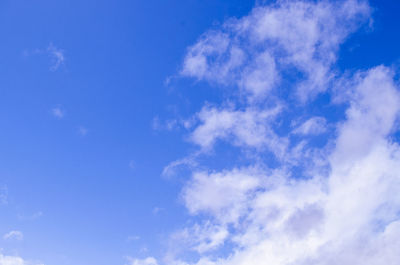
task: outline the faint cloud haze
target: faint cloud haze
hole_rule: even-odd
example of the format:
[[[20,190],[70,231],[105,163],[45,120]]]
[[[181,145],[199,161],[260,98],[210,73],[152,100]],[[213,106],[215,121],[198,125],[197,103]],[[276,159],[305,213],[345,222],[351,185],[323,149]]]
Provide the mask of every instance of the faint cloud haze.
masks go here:
[[[21,231],[13,230],[15,231],[11,231],[5,234],[3,237],[4,240],[15,240],[19,241],[23,240],[23,233]]]

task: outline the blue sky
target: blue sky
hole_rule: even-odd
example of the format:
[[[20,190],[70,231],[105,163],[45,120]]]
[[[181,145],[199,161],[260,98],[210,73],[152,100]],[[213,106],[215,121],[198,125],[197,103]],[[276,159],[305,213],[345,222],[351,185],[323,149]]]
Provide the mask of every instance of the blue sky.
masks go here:
[[[125,265],[192,265],[292,264],[329,264],[333,256],[342,264],[398,264],[400,256],[393,251],[400,243],[400,201],[393,195],[400,186],[399,107],[400,23],[398,1],[243,1],[239,0],[101,1],[4,0],[0,4],[0,73],[0,265],[120,264]]]

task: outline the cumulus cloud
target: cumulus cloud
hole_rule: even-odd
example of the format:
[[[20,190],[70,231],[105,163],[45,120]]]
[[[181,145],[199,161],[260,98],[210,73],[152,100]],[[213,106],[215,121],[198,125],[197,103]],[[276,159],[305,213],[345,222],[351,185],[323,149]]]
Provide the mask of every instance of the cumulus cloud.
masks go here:
[[[19,241],[23,240],[23,233],[21,231],[13,230],[15,231],[11,231],[7,233],[3,236],[3,239],[8,240],[15,240]]]
[[[276,135],[270,127],[269,123],[281,110],[280,106],[269,109],[261,110],[249,108],[244,110],[234,110],[231,108],[221,108],[205,107],[197,114],[201,124],[195,128],[190,139],[195,143],[199,145],[203,148],[210,148],[218,139],[230,141],[239,146],[246,146],[256,148],[260,148],[267,147],[278,155],[285,149],[285,139]]]
[[[0,265],[24,265],[26,264],[24,260],[22,258],[15,256],[6,256],[2,254],[0,254]]]
[[[308,264],[382,264],[383,260],[393,265],[400,261],[400,256],[397,251],[399,244],[400,200],[396,193],[400,188],[400,146],[390,140],[389,135],[393,130],[400,112],[400,94],[393,81],[393,75],[389,69],[379,66],[360,75],[353,90],[353,100],[346,112],[346,120],[338,125],[335,147],[331,150],[328,160],[331,169],[328,174],[315,175],[311,178],[293,178],[284,168],[270,172],[246,168],[214,173],[201,172],[195,173],[183,191],[185,205],[193,215],[204,211],[210,216],[207,225],[201,223],[191,235],[201,256],[198,262],[185,264],[227,264],[231,265],[252,264],[280,264],[285,265]],[[214,258],[203,253],[225,243],[230,242],[236,246],[227,258]]]
[[[0,254],[0,265],[43,265],[43,264],[35,262],[28,261],[18,256],[8,256],[1,253]]]
[[[206,32],[197,43],[189,48],[182,67],[181,74],[187,76],[223,85],[232,85],[237,87],[251,100],[260,100],[270,94],[272,90],[285,86],[292,86],[299,100],[304,101],[320,92],[325,91],[333,75],[331,68],[336,59],[336,54],[339,46],[351,32],[355,30],[369,15],[370,10],[366,2],[353,0],[335,2],[321,1],[315,3],[311,1],[277,1],[276,4],[254,8],[250,15],[239,19],[232,19],[227,21],[222,28]]]
[[[189,129],[189,140],[201,150],[196,156],[190,156],[192,175],[182,188],[181,199],[192,218],[188,225],[171,236],[171,246],[165,258],[166,264],[173,265],[317,265],[400,264],[400,198],[397,194],[400,189],[400,146],[392,136],[397,132],[400,113],[400,90],[394,79],[395,73],[389,67],[379,66],[352,74],[341,75],[334,67],[340,45],[346,37],[370,19],[370,7],[366,1],[349,0],[337,1],[311,1],[293,0],[255,7],[248,16],[238,19],[230,19],[219,28],[206,32],[193,46],[189,47],[180,74],[185,76],[232,88],[230,98],[218,105],[205,104],[194,116],[197,122]],[[210,150],[220,140],[243,150],[251,150],[253,156],[245,157],[248,166],[235,166],[221,170],[209,169],[195,158],[200,155],[219,155],[201,151]],[[313,100],[320,93],[326,93],[342,99],[317,106]],[[331,111],[343,112],[342,118],[330,118]],[[311,112],[306,102],[319,109]],[[266,158],[265,152],[271,152],[275,159]]]

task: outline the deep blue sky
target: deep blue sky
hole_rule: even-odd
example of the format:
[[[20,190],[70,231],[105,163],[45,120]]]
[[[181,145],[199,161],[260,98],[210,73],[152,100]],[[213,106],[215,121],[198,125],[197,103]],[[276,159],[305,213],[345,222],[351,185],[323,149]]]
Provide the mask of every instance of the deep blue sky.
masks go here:
[[[39,260],[48,265],[125,264],[124,256],[147,256],[146,247],[154,256],[161,255],[168,233],[185,224],[188,215],[178,198],[184,176],[170,179],[161,175],[163,168],[171,162],[185,156],[194,147],[185,140],[185,132],[179,128],[171,131],[153,128],[155,118],[163,121],[176,118],[186,118],[201,108],[205,101],[220,102],[223,92],[202,82],[176,78],[187,48],[196,41],[203,32],[220,24],[226,19],[245,15],[256,5],[254,1],[232,0],[171,0],[167,1],[43,0],[2,0],[0,4],[0,170],[0,186],[8,189],[8,203],[0,206],[0,236],[12,230],[24,231],[24,240],[16,242],[0,241],[0,248],[6,253],[17,253],[32,260]],[[379,64],[400,66],[400,16],[400,1],[370,1],[374,9],[374,23],[372,28],[359,31],[342,46],[338,67],[341,71],[366,69]],[[64,51],[65,61],[54,70],[54,60],[49,53],[49,47]],[[60,108],[64,114],[62,118],[55,117],[51,111]],[[167,78],[172,76],[172,84],[166,85]],[[140,239],[128,240],[136,235]]]

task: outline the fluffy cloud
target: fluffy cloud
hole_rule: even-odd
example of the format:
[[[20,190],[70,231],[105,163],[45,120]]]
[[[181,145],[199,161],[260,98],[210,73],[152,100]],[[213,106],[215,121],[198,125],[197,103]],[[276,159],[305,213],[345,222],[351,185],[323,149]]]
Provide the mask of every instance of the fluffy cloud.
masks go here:
[[[400,145],[392,139],[392,134],[397,131],[400,111],[400,93],[391,69],[380,66],[342,78],[334,68],[339,47],[348,35],[369,19],[370,6],[364,1],[349,0],[339,1],[301,1],[293,0],[257,7],[245,18],[228,20],[222,27],[205,33],[187,52],[181,72],[185,76],[207,81],[215,85],[236,87],[228,101],[219,105],[205,106],[194,116],[198,123],[190,131],[189,140],[204,150],[210,150],[217,141],[224,141],[242,149],[253,150],[253,156],[247,158],[250,166],[217,171],[200,168],[195,156],[190,156],[192,175],[182,190],[181,199],[195,222],[172,235],[172,248],[183,244],[191,254],[190,259],[178,251],[168,253],[166,263],[180,265],[242,265],[246,264],[303,265],[363,264],[371,265],[400,263],[400,197],[396,195],[400,187]],[[346,106],[343,120],[328,119],[329,113],[319,112],[318,117],[309,112],[303,102],[312,102],[317,93],[329,93],[341,99],[340,106],[336,105],[338,112]],[[272,163],[262,155],[267,150],[273,153],[280,163]],[[313,135],[324,140],[323,144],[312,144]],[[289,122],[285,130],[285,117]]]
[[[26,264],[24,260],[22,258],[15,256],[5,256],[1,254],[0,255],[0,265],[24,265]]]
[[[22,258],[18,256],[11,256],[3,255],[1,252],[0,255],[0,265],[44,265],[40,263],[31,262],[27,261]]]
[[[262,110],[249,108],[244,110],[234,110],[231,108],[221,108],[205,107],[197,114],[201,124],[193,131],[190,139],[195,143],[206,149],[212,147],[215,142],[219,139],[229,141],[238,146],[258,148],[268,148],[278,156],[280,156],[286,147],[286,140],[277,136],[270,127],[269,122],[279,113],[281,108],[279,106],[271,109]]]
[[[234,85],[251,100],[259,100],[270,94],[273,89],[291,86],[296,90],[295,94],[300,100],[304,101],[320,92],[325,91],[333,75],[331,68],[336,59],[336,53],[340,45],[350,33],[356,29],[360,23],[368,17],[370,10],[366,2],[354,0],[332,2],[322,1],[315,3],[311,1],[279,1],[275,4],[268,6],[261,6],[254,9],[251,14],[243,18],[229,20],[219,29],[206,32],[195,45],[189,48],[180,74],[222,85]]]
[[[229,233],[224,232],[220,238],[221,229],[209,229],[195,228],[202,231],[200,237],[192,235],[202,257],[196,264],[224,264],[229,265],[256,264],[338,264],[382,264],[383,260],[391,264],[397,264],[400,260],[398,252],[400,219],[398,214],[400,210],[400,199],[396,194],[400,187],[400,147],[389,139],[390,133],[394,130],[400,111],[400,94],[393,81],[393,76],[390,70],[382,66],[370,70],[358,76],[355,87],[351,87],[353,95],[352,101],[346,112],[346,120],[338,125],[335,147],[331,150],[328,160],[331,169],[327,175],[321,174],[308,179],[290,177],[290,172],[280,171],[267,172],[251,169],[236,169],[219,173],[195,173],[183,192],[185,204],[191,213],[207,212],[210,218],[205,227],[226,227],[230,227]],[[233,243],[232,253],[226,258],[212,258],[204,254],[204,244],[221,245],[225,242]]]

